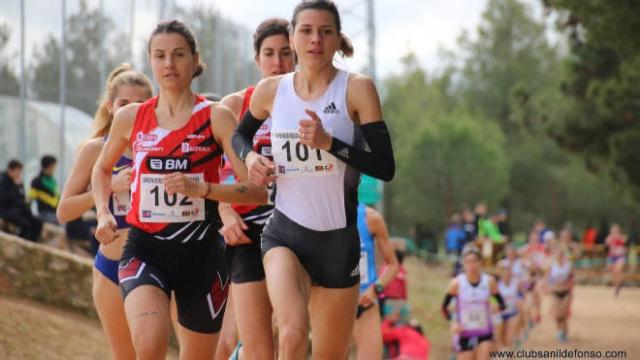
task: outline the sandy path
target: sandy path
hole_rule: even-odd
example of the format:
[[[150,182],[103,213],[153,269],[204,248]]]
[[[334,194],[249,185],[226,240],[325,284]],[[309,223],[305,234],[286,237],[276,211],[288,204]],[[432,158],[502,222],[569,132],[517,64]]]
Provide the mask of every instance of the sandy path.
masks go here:
[[[95,319],[91,319],[75,313],[40,304],[29,300],[11,298],[0,295],[0,359],[49,359],[53,360],[80,359],[110,359],[110,353],[99,322]],[[177,360],[177,352],[174,348],[170,353],[168,358]]]
[[[574,291],[574,296],[572,308],[572,315],[569,325],[569,342],[561,343],[555,340],[555,325],[550,316],[548,310],[549,302],[547,297],[544,301],[542,322],[532,332],[526,344],[524,349],[538,349],[551,350],[555,349],[606,350],[626,350],[628,359],[640,359],[640,288],[623,288],[619,297],[615,298],[611,287],[597,286],[578,286]]]

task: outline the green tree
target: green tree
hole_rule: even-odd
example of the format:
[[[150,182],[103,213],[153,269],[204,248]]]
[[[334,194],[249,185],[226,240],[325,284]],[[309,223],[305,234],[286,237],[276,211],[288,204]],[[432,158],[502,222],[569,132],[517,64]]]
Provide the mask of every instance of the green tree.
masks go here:
[[[549,126],[553,136],[561,146],[581,153],[586,159],[590,169],[599,172],[612,174],[616,180],[631,184],[640,199],[640,172],[637,165],[640,159],[636,149],[640,141],[640,93],[638,85],[640,78],[640,17],[633,15],[640,13],[640,0],[616,2],[614,7],[609,1],[546,0],[546,5],[558,11],[560,28],[569,36],[571,55],[567,60],[568,73],[561,87],[570,102],[570,109]]]
[[[97,107],[97,101],[103,90],[100,86],[100,64],[101,58],[100,41],[105,41],[105,63],[107,73],[121,62],[127,61],[127,48],[118,45],[127,42],[126,35],[103,30],[114,28],[113,21],[100,13],[98,9],[90,10],[85,1],[81,1],[79,11],[68,17],[66,78],[67,82],[67,104],[74,106],[90,114],[94,113]],[[35,52],[32,72],[33,76],[31,90],[37,99],[55,102],[59,100],[60,62],[61,45],[56,37],[51,34],[42,47]]]
[[[453,109],[454,102],[447,92],[451,82],[446,74],[429,80],[424,71],[418,67],[414,58],[410,56],[405,59],[405,73],[389,78],[386,83],[388,94],[384,101],[385,117],[390,124],[396,156],[397,170],[395,180],[386,186],[386,214],[394,230],[405,233],[413,226],[420,225],[438,233],[444,229],[448,216],[457,211],[465,204],[485,200],[495,207],[506,194],[508,179],[508,165],[503,151],[504,137],[500,128],[496,124],[476,117],[462,108]]]
[[[459,45],[462,51],[459,55],[465,60],[460,71],[461,78],[460,91],[469,107],[475,111],[481,111],[487,118],[498,122],[509,136],[523,128],[518,118],[512,116],[514,106],[531,100],[555,83],[559,66],[556,51],[547,41],[544,24],[533,17],[531,8],[516,0],[489,0],[474,38],[465,33],[459,38]],[[515,104],[512,100],[516,95],[520,101]]]
[[[10,56],[5,55],[6,46],[11,36],[11,30],[7,24],[3,23],[0,26],[0,95],[7,95],[18,96],[20,91],[19,88],[20,85],[17,77],[12,68],[7,61]]]

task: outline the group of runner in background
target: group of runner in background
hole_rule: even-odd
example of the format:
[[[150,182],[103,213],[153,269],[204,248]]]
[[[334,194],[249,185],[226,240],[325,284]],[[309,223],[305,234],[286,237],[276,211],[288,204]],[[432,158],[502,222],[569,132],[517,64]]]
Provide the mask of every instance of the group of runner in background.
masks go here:
[[[509,241],[506,223],[506,211],[500,211],[489,217],[486,216],[486,205],[480,203],[473,212],[464,209],[461,216],[452,217],[446,238],[448,252],[455,255],[454,274],[441,305],[444,316],[451,321],[452,346],[459,359],[488,359],[490,350],[521,349],[532,329],[541,322],[542,316],[552,316],[556,326],[556,339],[561,342],[567,342],[569,338],[569,325],[575,280],[575,261],[582,256],[582,247],[576,242],[570,225],[563,227],[557,234],[546,226],[543,221],[537,221],[528,233],[526,242]],[[618,296],[623,283],[623,271],[627,254],[627,237],[618,224],[612,224],[604,241],[607,247],[606,268],[614,288],[614,297]],[[543,315],[542,300],[544,296],[549,296],[550,312]]]

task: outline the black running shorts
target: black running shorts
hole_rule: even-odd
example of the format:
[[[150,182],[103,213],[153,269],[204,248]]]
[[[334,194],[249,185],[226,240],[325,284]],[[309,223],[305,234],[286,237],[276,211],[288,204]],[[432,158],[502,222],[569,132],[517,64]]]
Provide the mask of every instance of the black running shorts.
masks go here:
[[[360,242],[356,223],[341,229],[326,231],[317,231],[306,228],[294,222],[276,209],[266,225],[262,234],[262,252],[263,256],[271,249],[277,247],[287,247],[297,256],[300,262],[309,274],[313,284],[328,288],[348,288],[360,283],[359,261],[360,255]]]
[[[230,280],[236,284],[251,282],[261,281],[265,279],[265,274],[261,256],[260,239],[264,226],[263,224],[247,223],[248,229],[244,234],[252,240],[251,244],[245,244],[233,246],[227,245],[226,249]]]
[[[150,234],[132,226],[120,263],[118,273],[120,288],[124,298],[136,288],[143,285],[151,285],[159,288],[170,298],[172,290],[175,294],[179,323],[187,329],[201,333],[215,333],[220,331],[228,293],[228,280],[222,244],[216,239],[206,239],[184,243],[169,240],[165,241],[156,239]]]

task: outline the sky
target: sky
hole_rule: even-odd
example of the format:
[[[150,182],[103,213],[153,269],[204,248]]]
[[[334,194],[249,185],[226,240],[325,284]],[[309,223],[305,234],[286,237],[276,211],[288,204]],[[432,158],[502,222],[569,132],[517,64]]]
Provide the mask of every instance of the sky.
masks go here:
[[[412,50],[424,66],[431,69],[438,67],[438,49],[443,46],[449,48],[454,46],[456,38],[465,29],[471,30],[475,28],[481,16],[486,0],[374,0],[374,13],[377,37],[376,42],[377,49],[376,54],[378,73],[382,78],[391,73],[400,71],[401,67],[400,59]],[[262,20],[271,16],[278,16],[289,19],[298,0],[271,0],[267,1],[241,0],[239,1],[217,1],[213,3],[223,14],[252,29]],[[346,63],[350,70],[359,71],[367,62],[368,49],[365,17],[366,13],[365,0],[336,0],[343,19],[343,32],[353,40],[356,52],[354,58]],[[195,0],[176,0],[176,4],[199,3],[209,3]]]
[[[402,69],[400,59],[410,51],[414,53],[423,67],[430,71],[436,71],[441,64],[440,49],[455,49],[457,39],[463,31],[474,33],[478,25],[487,0],[373,0],[375,9],[377,74],[381,79]],[[162,1],[168,14],[173,6],[188,7],[198,5],[215,7],[226,17],[252,31],[258,23],[268,17],[277,16],[289,19],[298,0],[134,0],[102,0],[104,11],[112,17],[121,31],[131,31],[131,7],[135,5],[134,38],[133,49],[137,55],[145,45],[147,37],[158,20]],[[12,29],[8,58],[18,67],[20,1],[24,1],[26,12],[27,63],[37,43],[42,43],[49,32],[59,37],[61,25],[60,17],[62,0],[54,1],[30,0],[0,0],[0,22],[6,22]],[[356,50],[354,58],[344,62],[343,66],[352,71],[361,71],[367,63],[368,48],[365,18],[366,14],[365,0],[336,0],[343,18],[343,32],[351,38]],[[67,0],[67,14],[77,11],[80,0]],[[538,16],[540,10],[539,0],[525,0]],[[90,8],[98,8],[101,0],[85,0]]]

